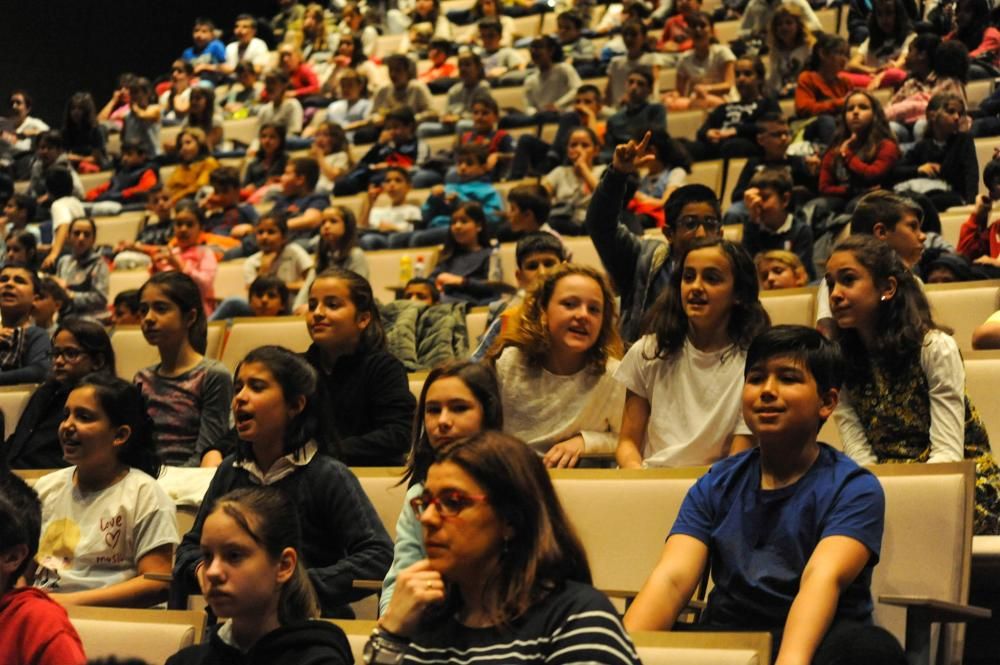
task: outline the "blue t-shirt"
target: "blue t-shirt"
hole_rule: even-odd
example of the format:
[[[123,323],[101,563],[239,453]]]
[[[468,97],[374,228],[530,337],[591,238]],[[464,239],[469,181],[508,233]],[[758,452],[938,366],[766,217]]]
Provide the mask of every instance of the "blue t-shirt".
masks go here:
[[[781,630],[797,593],[804,568],[820,540],[829,536],[848,536],[864,544],[872,552],[868,563],[855,580],[841,593],[835,619],[869,622],[873,606],[870,591],[871,573],[879,558],[884,522],[884,493],[876,477],[843,454],[822,443],[820,453],[810,470],[793,485],[776,490],[761,490],[760,449],[755,449],[719,461],[689,490],[670,534],[685,534],[708,545],[714,584],[702,621],[715,627],[745,630]]]
[[[182,54],[182,60],[190,63],[194,66],[200,64],[219,64],[225,61],[225,47],[219,39],[214,39],[199,50],[192,46],[185,49]]]

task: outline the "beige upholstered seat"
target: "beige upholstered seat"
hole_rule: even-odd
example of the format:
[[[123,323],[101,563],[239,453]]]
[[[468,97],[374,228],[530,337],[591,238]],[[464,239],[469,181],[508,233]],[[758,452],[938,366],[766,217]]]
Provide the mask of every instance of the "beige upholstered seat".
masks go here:
[[[142,334],[140,326],[120,326],[116,328],[111,336],[111,341],[116,357],[116,375],[127,381],[131,381],[139,370],[158,363],[160,359],[158,349],[147,342]],[[213,322],[208,325],[207,336],[206,356],[213,359],[219,359],[225,335],[225,322]]]
[[[813,327],[815,319],[815,310],[816,290],[813,286],[804,288],[786,289],[771,291],[761,291],[760,296],[761,302],[771,318],[772,325],[791,324]]]
[[[129,658],[140,658],[153,665],[162,665],[168,658],[181,649],[201,642],[205,617],[203,612],[186,611],[146,610],[74,606],[66,608],[71,621],[79,634],[88,658],[93,659],[115,656],[120,659]]]
[[[95,217],[94,221],[97,229],[96,245],[115,247],[120,242],[134,242],[142,222],[144,211],[124,212],[118,216],[108,217]]]
[[[21,384],[9,386],[0,387],[0,411],[3,415],[4,430],[3,434],[5,442],[14,431],[18,421],[31,396],[38,384]]]
[[[965,359],[966,379],[966,390],[971,402],[976,408],[986,427],[990,440],[994,458],[1000,463],[1000,411],[995,407],[1000,390],[1000,352],[992,351],[975,351],[967,354]]]
[[[400,276],[401,260],[407,255],[415,266],[418,255],[424,259],[425,276],[429,276],[437,261],[438,247],[427,247],[401,250],[383,250],[366,252],[366,256],[369,266],[369,281],[376,299],[383,302],[390,301],[395,298],[393,288],[402,287]]]
[[[114,270],[110,272],[109,281],[109,292],[108,299],[110,303],[118,294],[124,291],[141,288],[150,277],[148,270],[142,269],[136,270]]]
[[[659,559],[666,537],[688,490],[706,469],[693,469],[602,470],[554,470],[551,474],[561,502],[587,551],[595,587],[619,595],[634,595],[641,587]]]
[[[391,538],[395,539],[395,528],[397,520],[403,507],[404,498],[407,488],[405,484],[399,485],[404,469],[400,467],[353,467],[351,469],[358,478],[361,485],[374,507]]]
[[[304,352],[311,343],[304,317],[275,317],[237,318],[233,320],[221,357],[221,362],[231,371],[235,371],[237,365],[251,350],[264,345],[280,345],[296,352]]]
[[[929,284],[924,287],[932,308],[932,312],[937,323],[952,328],[954,338],[962,352],[966,353],[972,350],[971,342],[974,329],[989,317],[997,308],[997,299],[1000,280],[985,280],[987,281],[946,284]]]

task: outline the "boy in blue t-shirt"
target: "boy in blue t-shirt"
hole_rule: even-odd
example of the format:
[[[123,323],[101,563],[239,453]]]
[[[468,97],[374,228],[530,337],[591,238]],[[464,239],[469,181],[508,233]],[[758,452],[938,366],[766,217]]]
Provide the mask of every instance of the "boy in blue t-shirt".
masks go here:
[[[775,663],[823,663],[836,662],[893,664],[906,662],[902,649],[889,633],[872,625],[871,573],[879,558],[884,522],[884,496],[879,480],[838,451],[817,441],[818,431],[837,405],[843,365],[839,348],[815,330],[800,326],[777,326],[754,339],[746,355],[743,416],[760,446],[717,462],[689,491],[665,545],[662,557],[623,619],[628,630],[669,630],[689,601],[709,562],[715,584],[700,623],[708,629],[769,631],[774,635]]]

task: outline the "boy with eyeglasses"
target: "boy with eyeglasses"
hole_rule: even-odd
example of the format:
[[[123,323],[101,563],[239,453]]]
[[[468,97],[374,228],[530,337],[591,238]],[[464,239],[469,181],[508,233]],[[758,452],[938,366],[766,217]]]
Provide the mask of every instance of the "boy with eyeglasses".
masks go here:
[[[791,132],[786,118],[779,112],[772,112],[762,115],[756,124],[756,140],[761,150],[760,156],[749,158],[740,173],[732,192],[731,205],[726,211],[723,220],[725,224],[743,224],[749,221],[749,213],[744,203],[744,195],[753,176],[764,168],[779,168],[787,171],[791,176],[794,188],[802,193],[801,200],[807,200],[817,197],[817,179],[820,160],[818,156],[814,155],[803,157],[785,155],[791,142]]]
[[[686,185],[675,190],[664,207],[665,223],[662,231],[668,243],[635,235],[624,222],[627,186],[630,177],[656,157],[648,148],[651,135],[648,131],[640,141],[630,140],[615,149],[610,167],[605,172],[592,196],[584,223],[604,266],[621,294],[621,310],[620,333],[626,343],[630,344],[639,338],[642,318],[662,290],[667,288],[678,257],[683,255],[689,242],[696,237],[719,237],[721,230],[719,202],[714,192],[704,185]]]

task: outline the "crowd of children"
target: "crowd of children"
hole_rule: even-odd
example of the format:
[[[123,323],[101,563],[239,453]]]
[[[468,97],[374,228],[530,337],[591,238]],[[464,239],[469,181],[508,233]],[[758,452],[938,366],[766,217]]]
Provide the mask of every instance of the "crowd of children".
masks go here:
[[[382,618],[371,644],[407,662],[437,616],[431,607],[449,591],[457,609],[481,605],[459,595],[470,571],[501,574],[513,534],[499,497],[439,488],[443,468],[461,488],[476,472],[455,450],[500,430],[533,450],[538,469],[614,464],[623,469],[713,465],[690,491],[646,586],[623,617],[630,630],[671,629],[711,560],[715,586],[700,622],[714,630],[769,630],[778,660],[825,663],[858,649],[851,662],[898,663],[903,656],[893,638],[872,625],[869,587],[884,528],[884,497],[864,464],[976,462],[974,533],[1000,535],[1000,474],[983,421],[967,395],[960,346],[932,316],[922,284],[1000,276],[999,157],[980,166],[973,138],[1000,132],[998,98],[970,111],[965,83],[995,73],[1000,31],[975,19],[988,14],[984,0],[959,0],[953,16],[915,17],[901,0],[850,5],[850,39],[823,32],[809,2],[751,0],[704,13],[700,0],[679,0],[666,11],[627,1],[595,22],[587,2],[559,5],[555,33],[517,41],[511,16],[548,12],[543,2],[480,0],[470,9],[444,11],[437,0],[419,0],[375,25],[376,9],[354,3],[328,8],[285,0],[265,31],[253,16],[239,15],[228,47],[210,18],[195,19],[191,45],[158,83],[128,73],[100,111],[86,91],[71,96],[60,131],[31,115],[31,95],[17,90],[1,138],[0,385],[39,383],[0,450],[0,634],[44,616],[13,662],[84,662],[80,642],[60,605],[186,606],[187,595],[202,592],[220,624],[206,641],[171,658],[173,664],[314,657],[350,663],[350,647],[337,627],[313,619],[352,616],[348,605],[369,593],[354,582],[383,579]],[[372,286],[369,263],[377,250],[433,247],[434,264],[402,272],[396,295],[419,317],[459,317],[478,305],[489,309],[483,337],[432,341],[456,351],[451,362],[434,364],[415,397],[399,337]],[[208,320],[300,315],[312,344],[300,355],[279,346],[258,346],[231,372],[207,354]],[[348,466],[404,466],[407,491],[393,542]],[[191,530],[178,533],[174,503],[160,485],[163,467],[215,468]],[[771,325],[760,291],[817,285],[817,329]],[[108,332],[137,324],[159,361],[121,381]],[[441,564],[440,521],[466,511],[492,530],[490,546],[473,544]],[[691,179],[698,161],[745,159],[727,202]],[[100,237],[105,218],[133,212],[144,215],[135,239],[110,248]],[[220,261],[241,260],[246,297],[215,298]],[[572,263],[566,236],[588,236],[604,269]],[[955,208],[968,215],[955,248],[942,239],[938,213]],[[110,272],[148,269],[142,288],[109,296]],[[671,114],[704,110],[704,123],[692,137],[669,134]],[[251,145],[233,145],[223,119],[256,118]],[[1000,312],[975,332],[975,347],[1000,347]],[[498,241],[515,242],[515,291],[504,277]],[[467,616],[456,610],[463,628],[496,629],[503,613]],[[402,35],[399,52],[374,58],[378,30]],[[816,440],[820,425],[834,417],[844,452]],[[523,85],[522,104],[502,109],[493,90]],[[28,489],[8,469],[56,469]],[[740,18],[738,39],[720,44],[713,24]],[[108,169],[108,179],[84,192],[80,176]],[[575,535],[546,535],[571,552]],[[44,639],[51,645],[45,660],[30,649]],[[541,586],[532,603],[563,591]],[[773,510],[766,523],[744,516]]]

